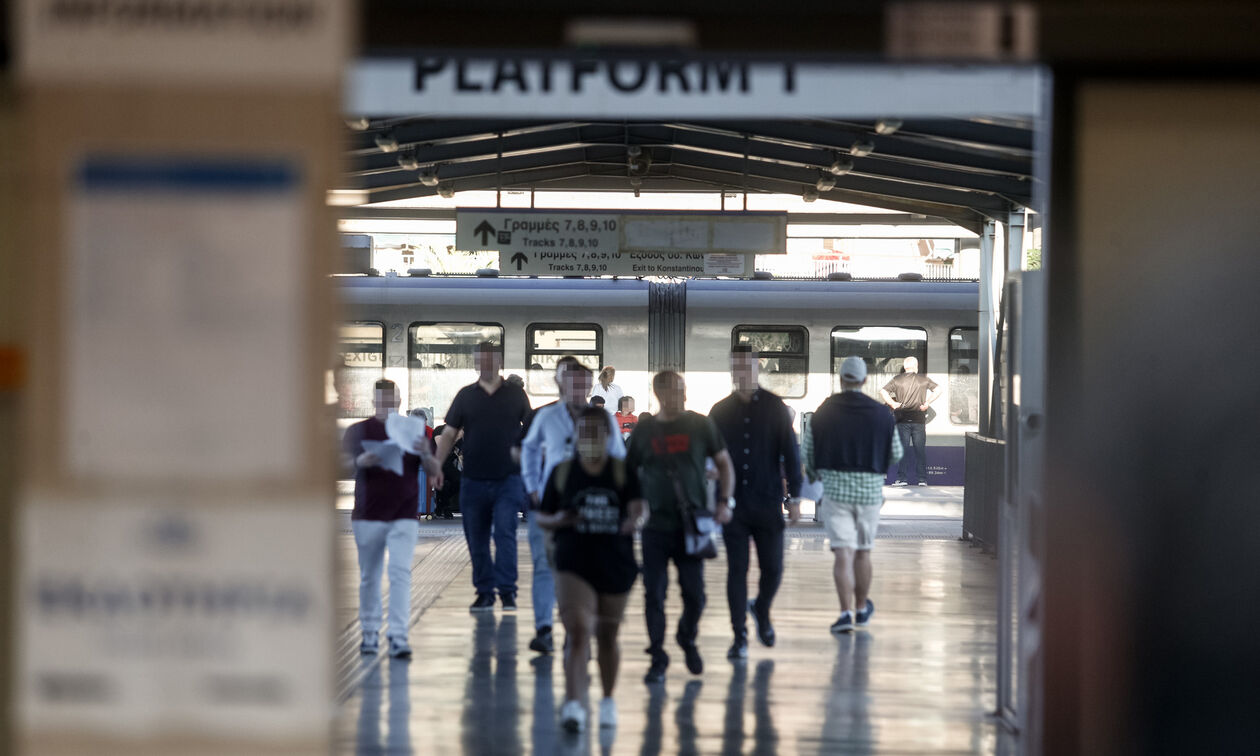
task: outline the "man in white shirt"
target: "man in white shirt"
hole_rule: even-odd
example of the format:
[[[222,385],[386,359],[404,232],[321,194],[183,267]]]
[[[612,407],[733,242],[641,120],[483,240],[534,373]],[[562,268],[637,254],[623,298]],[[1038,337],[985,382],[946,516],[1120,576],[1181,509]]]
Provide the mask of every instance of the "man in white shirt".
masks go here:
[[[576,418],[588,407],[586,398],[592,386],[592,372],[572,357],[563,357],[557,365],[557,381],[561,400],[536,410],[521,448],[521,468],[524,487],[530,502],[528,521],[528,535],[533,571],[532,597],[535,615],[536,635],[529,645],[530,649],[540,653],[551,653],[554,649],[551,631],[553,609],[555,602],[554,581],[546,553],[546,533],[537,524],[535,515],[551,473],[560,463],[573,458],[576,441]],[[625,446],[613,420],[609,414],[608,454],[610,458],[625,458]]]

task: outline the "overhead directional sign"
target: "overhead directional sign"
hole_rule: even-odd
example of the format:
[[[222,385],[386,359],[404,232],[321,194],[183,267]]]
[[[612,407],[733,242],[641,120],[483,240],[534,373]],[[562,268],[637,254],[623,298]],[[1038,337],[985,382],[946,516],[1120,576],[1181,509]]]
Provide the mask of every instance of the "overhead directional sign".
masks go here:
[[[579,210],[469,209],[456,212],[456,248],[465,251],[495,250],[507,255],[510,263],[518,252],[531,257],[544,252],[623,254],[633,252],[676,253],[699,255],[718,253],[736,254],[786,254],[787,214],[782,212],[694,212],[686,213],[630,212],[623,213]]]
[[[503,274],[593,276],[613,275],[624,276],[677,276],[692,277],[715,276],[748,277],[753,273],[756,255],[748,253],[631,252],[615,253],[595,251],[542,250],[534,252],[500,252],[500,270]]]

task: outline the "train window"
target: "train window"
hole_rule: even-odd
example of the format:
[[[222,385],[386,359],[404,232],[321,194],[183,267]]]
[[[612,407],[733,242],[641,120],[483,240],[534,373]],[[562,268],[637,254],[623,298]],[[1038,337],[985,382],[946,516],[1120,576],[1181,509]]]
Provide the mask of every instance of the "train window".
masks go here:
[[[741,325],[734,328],[732,334],[732,345],[747,345],[758,352],[760,385],[782,397],[797,398],[804,397],[806,393],[808,370],[808,330],[802,326],[761,326]]]
[[[587,323],[532,323],[526,329],[527,390],[530,394],[553,396],[558,394],[554,373],[557,360],[566,355],[573,355],[584,365],[596,373],[602,368],[602,329],[599,325]]]
[[[490,341],[502,348],[504,340],[504,327],[496,323],[435,323],[412,323],[409,328],[408,355],[409,400],[412,407],[432,407],[439,417],[443,416],[459,389],[477,379],[474,351],[479,342]]]
[[[339,327],[338,346],[339,360],[333,371],[332,382],[338,406],[338,415],[342,418],[363,418],[374,414],[373,383],[384,375],[385,326],[382,322],[346,322]]]
[[[977,328],[959,328],[950,329],[948,349],[949,407],[950,423],[962,425],[975,425],[979,422],[978,403],[979,374],[978,365],[979,332]]]
[[[920,372],[927,373],[927,335],[925,329],[920,328],[893,326],[837,326],[831,332],[831,370],[833,391],[841,391],[839,372],[841,362],[848,356],[859,356],[867,363],[868,377],[863,389],[867,395],[879,400],[879,391],[894,377],[902,372],[905,358],[912,356],[917,357]]]

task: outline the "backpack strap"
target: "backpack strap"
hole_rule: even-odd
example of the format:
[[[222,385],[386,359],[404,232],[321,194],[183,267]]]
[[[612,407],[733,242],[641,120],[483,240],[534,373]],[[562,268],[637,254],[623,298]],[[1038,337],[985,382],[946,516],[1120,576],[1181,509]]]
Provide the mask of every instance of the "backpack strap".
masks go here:
[[[625,460],[620,458],[613,458],[610,460],[612,467],[612,474],[614,482],[619,491],[624,489],[626,481],[626,469]]]

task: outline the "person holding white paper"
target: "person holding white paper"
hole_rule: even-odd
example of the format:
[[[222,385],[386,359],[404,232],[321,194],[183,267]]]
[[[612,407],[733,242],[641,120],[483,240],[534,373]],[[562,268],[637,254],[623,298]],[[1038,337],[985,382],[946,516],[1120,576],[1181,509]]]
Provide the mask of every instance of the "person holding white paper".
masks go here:
[[[387,636],[390,656],[410,659],[409,632],[412,558],[418,535],[418,473],[423,465],[430,485],[441,487],[442,471],[422,434],[399,433],[400,424],[391,417],[401,402],[397,386],[390,380],[378,380],[375,385],[375,416],[348,427],[343,442],[343,452],[355,466],[355,505],[351,516],[360,569],[359,616],[363,634],[360,652],[367,655],[377,654],[379,647],[379,634],[382,622],[381,579],[387,552],[390,589]],[[396,460],[386,460],[396,454],[401,454],[401,470],[395,466]],[[387,424],[394,429],[394,433],[387,432]]]

